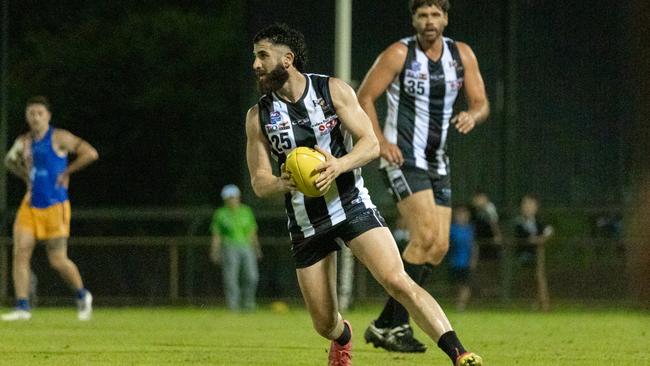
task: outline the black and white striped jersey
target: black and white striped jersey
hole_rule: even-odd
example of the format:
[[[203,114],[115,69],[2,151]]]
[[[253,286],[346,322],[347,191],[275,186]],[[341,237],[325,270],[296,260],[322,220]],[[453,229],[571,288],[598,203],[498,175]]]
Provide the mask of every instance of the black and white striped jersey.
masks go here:
[[[393,81],[386,92],[388,108],[384,129],[384,135],[389,142],[396,144],[401,149],[406,165],[436,172],[440,175],[449,175],[449,162],[445,151],[449,124],[453,111],[453,106],[459,92],[463,85],[464,70],[458,48],[454,41],[448,38],[443,38],[443,50],[439,61],[432,61],[420,47],[415,36],[399,40],[409,48],[401,73]],[[382,158],[382,166],[387,164]]]
[[[270,145],[272,153],[279,165],[285,162],[287,153],[299,146],[313,147],[316,145],[329,152],[335,157],[340,157],[351,151],[353,144],[352,135],[342,127],[334,108],[329,89],[329,76],[313,74],[304,74],[307,82],[305,91],[296,103],[286,101],[274,93],[263,96],[258,103],[260,125]],[[299,192],[285,195],[285,205],[288,218],[288,227],[293,242],[320,233],[337,224],[358,214],[366,209],[375,207],[371,201],[361,175],[361,168],[341,174],[324,197],[307,197]]]

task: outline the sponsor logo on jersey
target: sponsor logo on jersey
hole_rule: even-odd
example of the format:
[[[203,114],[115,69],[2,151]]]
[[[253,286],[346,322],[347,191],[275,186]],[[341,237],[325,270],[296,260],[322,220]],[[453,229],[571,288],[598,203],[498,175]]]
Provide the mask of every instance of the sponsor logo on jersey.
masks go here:
[[[312,101],[314,105],[314,107],[320,107],[322,111],[325,116],[329,116],[333,114],[332,108],[331,108],[323,98],[319,98],[317,99]]]
[[[460,78],[456,80],[451,80],[447,82],[452,90],[459,90],[463,87],[463,83],[464,79],[462,78]]]
[[[309,118],[304,118],[300,119],[291,121],[292,125],[304,126],[308,126],[312,123],[311,122]]]
[[[338,117],[337,115],[333,115],[329,117],[318,123],[312,124],[312,128],[317,128],[321,136],[329,134],[338,124]]]
[[[421,68],[421,64],[416,60],[413,60],[411,64],[411,65],[410,69],[414,71],[415,72],[419,72]]]
[[[277,124],[266,124],[265,127],[267,133],[269,133],[290,129],[291,125],[289,121],[283,121]]]
[[[286,130],[291,128],[291,123],[287,120],[283,120],[282,114],[277,111],[271,111],[270,114],[270,124],[266,124],[265,127],[266,131],[269,133],[282,130]]]
[[[280,112],[276,111],[272,111],[271,113],[270,111],[270,120],[272,125],[277,124],[281,122],[282,120],[282,116]]]
[[[405,72],[405,78],[410,78],[415,79],[426,80],[428,77],[429,76],[425,73],[421,73],[408,69],[406,69]]]

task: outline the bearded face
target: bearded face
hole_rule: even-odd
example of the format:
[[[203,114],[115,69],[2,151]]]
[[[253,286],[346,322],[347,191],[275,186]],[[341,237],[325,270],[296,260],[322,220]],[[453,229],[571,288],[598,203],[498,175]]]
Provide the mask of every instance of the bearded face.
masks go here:
[[[271,72],[266,72],[259,70],[256,72],[257,76],[257,83],[260,93],[265,94],[269,94],[281,88],[289,78],[289,73],[286,68],[283,67],[282,63],[278,63],[275,68],[270,71]]]

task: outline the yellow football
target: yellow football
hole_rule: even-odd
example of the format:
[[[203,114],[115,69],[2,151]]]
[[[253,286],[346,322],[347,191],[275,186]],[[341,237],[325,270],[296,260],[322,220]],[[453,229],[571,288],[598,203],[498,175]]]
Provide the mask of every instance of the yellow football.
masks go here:
[[[324,155],[313,149],[306,147],[297,147],[288,154],[285,164],[285,168],[291,175],[297,187],[305,196],[314,197],[324,196],[315,186],[315,182],[319,175],[319,173],[314,169],[326,160]]]

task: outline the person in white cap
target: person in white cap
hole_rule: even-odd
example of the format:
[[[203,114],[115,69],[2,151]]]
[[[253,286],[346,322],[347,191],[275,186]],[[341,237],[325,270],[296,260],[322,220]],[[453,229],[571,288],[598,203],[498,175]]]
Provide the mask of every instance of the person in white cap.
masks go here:
[[[235,184],[227,184],[220,193],[225,205],[215,210],[210,228],[212,235],[212,242],[210,252],[210,261],[221,266],[223,276],[225,297],[228,308],[234,311],[244,310],[251,311],[255,309],[255,296],[259,277],[257,261],[263,256],[258,241],[256,220],[250,207],[241,203],[241,192]]]

